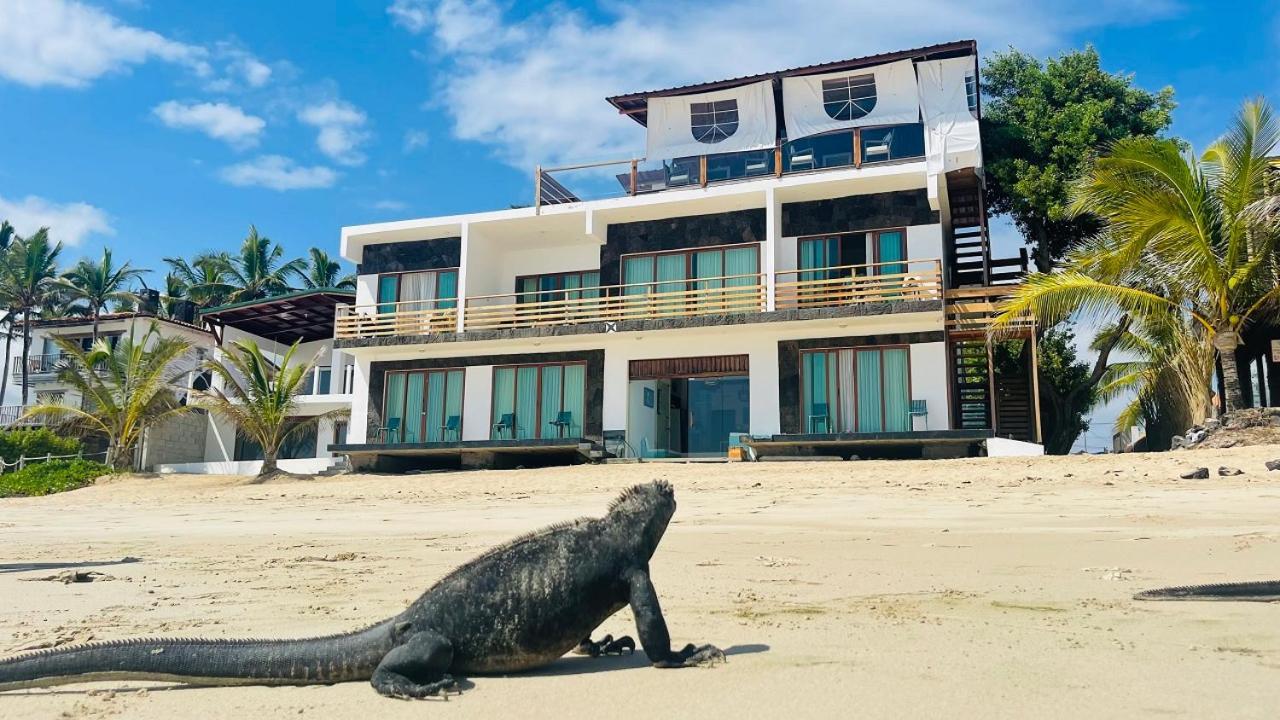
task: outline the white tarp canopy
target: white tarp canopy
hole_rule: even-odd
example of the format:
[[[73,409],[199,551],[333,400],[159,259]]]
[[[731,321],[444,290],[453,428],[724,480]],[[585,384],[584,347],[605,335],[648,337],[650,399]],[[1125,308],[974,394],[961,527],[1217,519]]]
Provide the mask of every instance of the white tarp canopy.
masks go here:
[[[933,175],[965,167],[981,167],[982,163],[978,120],[969,108],[966,80],[968,75],[974,71],[974,61],[971,56],[949,59],[918,62],[916,66],[918,75],[919,99],[924,119],[928,173]]]
[[[647,158],[654,160],[710,154],[774,148],[776,141],[776,112],[771,80],[743,86],[692,95],[649,98],[647,104]]]
[[[831,131],[865,126],[914,123],[919,121],[919,111],[915,72],[910,59],[874,67],[815,75],[782,78],[784,117],[788,141]],[[874,76],[874,106],[865,115],[839,120],[838,106],[833,104],[829,114],[824,91],[824,80],[838,84],[841,80],[868,75]],[[866,103],[861,103],[856,114],[860,114]]]

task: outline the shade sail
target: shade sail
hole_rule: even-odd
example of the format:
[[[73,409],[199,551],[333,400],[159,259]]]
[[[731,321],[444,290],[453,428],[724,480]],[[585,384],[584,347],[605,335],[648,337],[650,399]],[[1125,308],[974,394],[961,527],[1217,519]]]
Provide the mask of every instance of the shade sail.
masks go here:
[[[972,57],[917,62],[919,100],[925,126],[928,171],[932,175],[968,167],[980,167],[982,163],[978,120],[969,108],[966,80],[969,73],[975,71]]]
[[[771,81],[764,81],[734,88],[690,95],[648,98],[647,157],[652,160],[773,148],[776,141],[776,113]]]
[[[865,126],[916,123],[919,117],[918,95],[913,64],[910,59],[869,68],[814,75],[787,77],[782,78],[784,117],[788,140],[792,140],[836,130]],[[839,102],[841,88],[847,88],[852,80],[853,103]],[[867,75],[874,78],[874,100],[869,102],[865,94],[869,84]]]

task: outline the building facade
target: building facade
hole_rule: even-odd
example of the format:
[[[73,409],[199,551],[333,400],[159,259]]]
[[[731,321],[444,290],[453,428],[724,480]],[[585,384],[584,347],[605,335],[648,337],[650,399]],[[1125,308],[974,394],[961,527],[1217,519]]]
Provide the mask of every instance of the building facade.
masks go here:
[[[334,447],[359,465],[394,468],[472,460],[528,462],[536,456],[722,457],[745,445],[756,451],[908,456],[977,453],[991,436],[1038,443],[1033,334],[1017,324],[994,342],[986,333],[997,304],[1026,269],[1026,258],[992,259],[983,204],[976,44],[960,42],[749,77],[608,98],[623,117],[647,127],[647,158],[535,170],[532,207],[348,227],[342,230],[341,254],[359,266],[356,302],[337,308],[334,345],[355,359],[349,442]]]

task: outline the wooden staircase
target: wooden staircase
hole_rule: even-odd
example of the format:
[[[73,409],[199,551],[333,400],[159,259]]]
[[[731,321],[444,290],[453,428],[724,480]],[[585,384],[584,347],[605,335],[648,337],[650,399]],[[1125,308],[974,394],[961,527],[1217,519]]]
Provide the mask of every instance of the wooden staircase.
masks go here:
[[[990,247],[983,193],[976,174],[971,171],[950,173],[946,176],[948,206],[950,215],[951,239],[948,263],[950,274],[948,287],[955,288],[984,286],[989,284],[988,279],[990,271]]]
[[[992,406],[990,392],[990,367],[988,363],[986,343],[980,339],[956,340],[950,344],[954,383],[953,388],[954,408],[953,427],[964,430],[987,429],[992,427]]]
[[[1014,376],[998,378],[996,385],[997,432],[999,436],[1027,442],[1034,442],[1035,429],[1028,377],[1025,373]]]

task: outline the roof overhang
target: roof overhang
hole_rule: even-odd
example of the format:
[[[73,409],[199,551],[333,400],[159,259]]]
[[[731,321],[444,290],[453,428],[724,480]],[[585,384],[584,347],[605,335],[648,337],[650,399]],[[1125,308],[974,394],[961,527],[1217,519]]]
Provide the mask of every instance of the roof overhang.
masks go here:
[[[212,328],[233,327],[247,333],[285,344],[291,344],[296,341],[307,342],[332,338],[336,305],[354,303],[355,292],[333,289],[316,289],[212,308],[200,313],[201,320]]]
[[[783,77],[809,75],[857,69],[908,59],[915,60],[933,60],[977,54],[977,45],[975,40],[964,40],[904,50],[759,74],[724,80],[694,84],[665,89],[631,93],[605,98],[623,114],[627,115],[643,126],[647,124],[647,107],[649,98],[694,94],[729,88],[767,80],[776,80]]]

